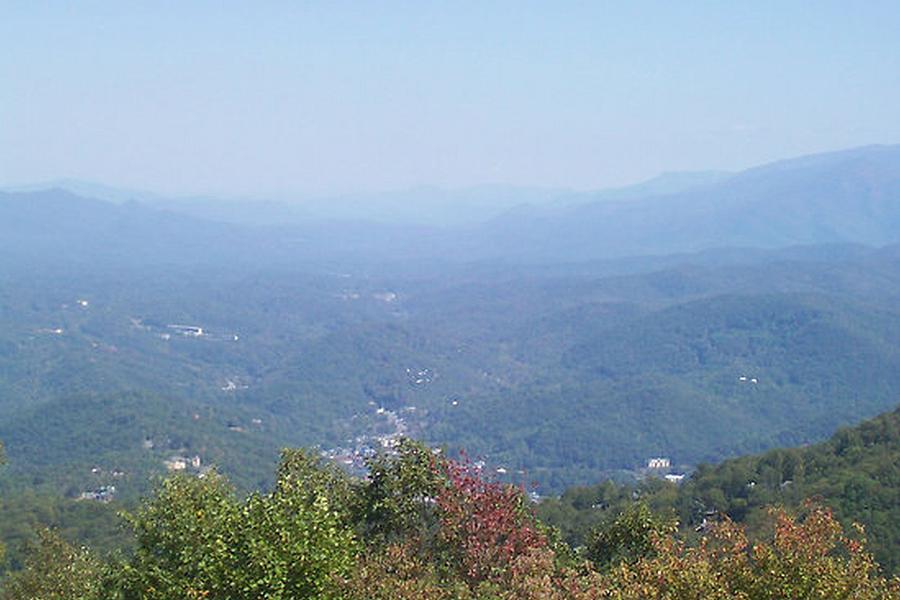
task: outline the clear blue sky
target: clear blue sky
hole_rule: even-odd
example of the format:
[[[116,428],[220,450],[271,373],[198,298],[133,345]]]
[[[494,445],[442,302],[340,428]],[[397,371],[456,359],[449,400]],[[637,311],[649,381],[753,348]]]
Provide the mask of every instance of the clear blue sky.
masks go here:
[[[455,187],[491,182],[585,189],[624,184],[671,170],[736,169],[783,157],[873,143],[900,143],[900,2],[762,2],[403,2],[26,2],[0,3],[0,185],[64,178],[79,178],[168,193],[255,195],[395,189],[421,184]]]

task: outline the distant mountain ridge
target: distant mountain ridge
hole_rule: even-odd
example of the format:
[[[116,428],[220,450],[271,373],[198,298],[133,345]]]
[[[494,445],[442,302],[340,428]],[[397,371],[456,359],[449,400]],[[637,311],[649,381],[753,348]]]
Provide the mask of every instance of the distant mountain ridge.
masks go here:
[[[0,249],[27,257],[34,246],[52,256],[54,244],[48,244],[49,223],[57,223],[53,239],[73,259],[81,253],[100,259],[110,247],[123,256],[153,262],[206,262],[218,256],[225,262],[293,263],[297,261],[422,261],[461,262],[501,260],[513,263],[553,263],[694,252],[726,247],[773,248],[801,245],[854,243],[875,246],[900,242],[900,145],[866,147],[775,162],[734,174],[710,173],[671,175],[619,190],[583,194],[487,187],[454,194],[432,189],[350,198],[330,215],[312,205],[286,208],[279,204],[229,203],[218,205],[208,200],[129,202],[117,205],[93,200],[62,190],[0,193]],[[470,225],[480,203],[488,214],[508,205],[509,209],[480,225]],[[420,212],[423,225],[398,216],[407,206],[410,213]],[[451,219],[455,206],[460,215]]]
[[[493,237],[502,255],[528,255],[537,260],[567,260],[665,254],[734,246],[768,248],[808,244],[838,243],[887,244],[900,240],[900,146],[875,146],[781,161],[740,172],[717,182],[671,194],[655,195],[616,202],[598,201],[571,206],[567,210],[509,216],[489,223],[482,237]]]
[[[272,198],[249,198],[217,197],[209,195],[172,196],[73,179],[61,179],[49,182],[0,188],[0,192],[16,194],[59,190],[79,196],[120,204],[139,202],[149,208],[170,211],[198,218],[243,225],[301,225],[319,221],[345,221],[397,224],[412,226],[464,227],[481,223],[517,206],[554,204],[558,198],[578,198],[571,190],[494,184],[451,189],[434,186],[421,186],[393,191],[348,193],[322,196],[279,194]],[[693,178],[704,174],[669,174],[636,185],[609,191],[614,194],[638,194],[647,186],[683,186]]]

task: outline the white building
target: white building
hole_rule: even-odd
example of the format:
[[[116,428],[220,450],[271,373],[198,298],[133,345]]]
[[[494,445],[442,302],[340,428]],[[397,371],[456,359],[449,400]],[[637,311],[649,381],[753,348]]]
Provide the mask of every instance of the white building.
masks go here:
[[[655,458],[650,458],[647,462],[647,469],[665,469],[670,468],[670,459],[665,457],[657,457]]]

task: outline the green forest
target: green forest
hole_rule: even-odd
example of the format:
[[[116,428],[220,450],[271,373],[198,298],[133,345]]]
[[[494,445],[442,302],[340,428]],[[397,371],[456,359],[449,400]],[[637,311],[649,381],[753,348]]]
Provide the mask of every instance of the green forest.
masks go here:
[[[617,485],[611,482],[569,489],[559,497],[545,500],[536,509],[542,520],[558,528],[566,541],[574,547],[581,547],[588,543],[593,529],[613,520],[627,507],[638,502],[678,522],[684,534],[690,537],[704,530],[712,522],[724,518],[743,525],[752,536],[767,532],[769,510],[776,505],[800,512],[808,499],[829,507],[835,517],[848,528],[858,524],[864,527],[872,552],[887,573],[896,573],[900,567],[900,412],[899,408],[855,427],[842,429],[825,442],[807,447],[779,449],[726,461],[717,465],[702,464],[682,485],[672,484],[659,477],[651,477],[635,485]]]
[[[827,258],[775,252],[762,258],[750,252],[736,268],[700,255],[679,266],[585,264],[566,268],[476,266],[433,271],[417,268],[360,267],[344,272],[198,267],[148,268],[140,272],[77,268],[5,275],[0,282],[0,435],[12,460],[0,480],[1,490],[32,488],[72,497],[112,485],[119,499],[132,501],[149,492],[148,479],[165,474],[172,457],[200,458],[203,468],[213,465],[242,491],[268,488],[281,447],[314,447],[363,469],[364,458],[392,437],[406,435],[453,450],[464,449],[512,483],[536,484],[539,495],[553,496],[574,485],[588,485],[604,479],[631,480],[650,457],[665,456],[684,474],[699,464],[776,448],[819,442],[840,427],[893,408],[900,379],[900,312],[900,270],[889,252],[836,247]],[[173,326],[202,326],[204,335],[188,335]]]

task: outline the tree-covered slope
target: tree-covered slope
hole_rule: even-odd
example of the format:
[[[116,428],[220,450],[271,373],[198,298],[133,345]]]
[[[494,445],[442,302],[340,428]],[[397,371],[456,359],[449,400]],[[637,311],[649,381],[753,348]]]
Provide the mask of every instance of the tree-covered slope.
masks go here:
[[[736,520],[753,523],[760,519],[760,512],[766,505],[779,504],[798,506],[805,498],[818,498],[834,509],[837,516],[846,523],[857,522],[865,526],[879,561],[891,572],[900,567],[900,408],[855,427],[842,429],[826,442],[805,448],[773,450],[760,455],[738,458],[715,467],[701,466],[679,493],[682,503],[679,510],[686,519],[690,510],[688,503],[724,513]],[[692,522],[697,520],[696,512],[690,516]]]
[[[895,572],[900,566],[900,412],[900,407],[854,427],[841,429],[825,442],[805,447],[779,449],[725,461],[717,465],[702,464],[683,485],[677,486],[652,477],[636,486],[617,486],[611,483],[568,490],[557,499],[548,499],[539,506],[538,514],[561,529],[568,540],[575,545],[586,543],[590,529],[609,520],[637,499],[662,514],[674,513],[686,531],[702,530],[704,524],[724,516],[748,526],[752,534],[763,534],[768,506],[783,505],[800,512],[805,501],[811,499],[831,507],[846,527],[856,522],[864,526],[872,548],[880,564],[889,572]]]
[[[680,468],[774,447],[819,441],[837,429],[893,407],[900,369],[900,264],[890,249],[832,248],[748,256],[725,266],[703,254],[655,271],[610,275],[607,264],[507,269],[497,265],[430,271],[387,267],[314,274],[301,269],[246,270],[205,267],[55,269],[2,277],[0,288],[0,430],[13,460],[4,480],[39,479],[62,493],[88,487],[91,467],[143,471],[146,458],[159,469],[170,456],[199,455],[203,464],[215,463],[241,487],[264,483],[279,446],[314,446],[352,463],[401,432],[452,448],[464,448],[513,477],[539,482],[543,495],[641,467],[650,456],[667,456]],[[202,327],[203,335],[186,334],[178,325]],[[141,447],[148,438],[155,443],[152,453]]]
[[[523,362],[533,361],[544,369],[523,383],[511,383],[506,390],[472,398],[447,420],[435,425],[439,437],[462,439],[464,446],[487,455],[500,466],[529,470],[534,478],[557,488],[563,479],[588,479],[588,472],[641,467],[650,456],[665,456],[681,467],[772,447],[814,442],[844,424],[876,414],[893,404],[900,379],[900,356],[896,348],[898,318],[890,307],[871,308],[863,298],[850,303],[820,294],[779,293],[775,294],[718,294],[656,308],[644,304],[627,312],[613,305],[605,314],[594,312],[573,326],[568,323],[565,335],[541,334],[519,344]]]

